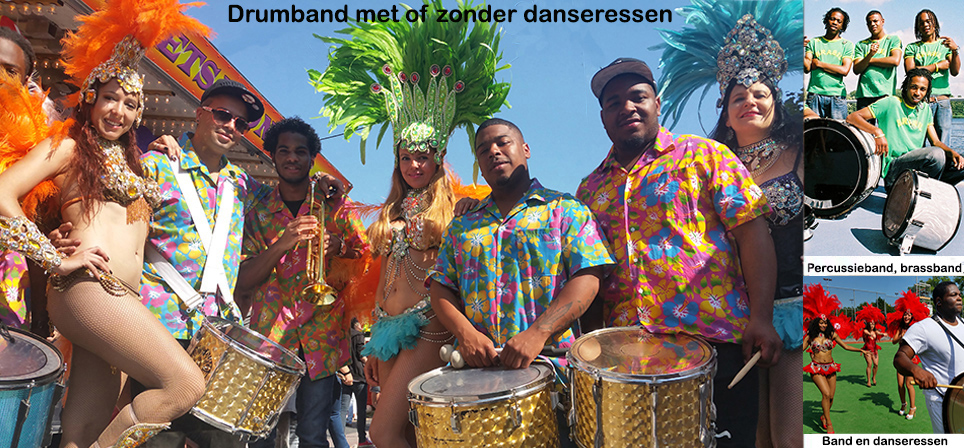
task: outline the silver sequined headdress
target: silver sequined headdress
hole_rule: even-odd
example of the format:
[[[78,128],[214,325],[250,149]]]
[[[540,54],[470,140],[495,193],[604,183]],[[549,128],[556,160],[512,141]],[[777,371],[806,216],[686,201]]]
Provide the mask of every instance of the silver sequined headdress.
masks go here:
[[[717,65],[718,71],[716,76],[720,90],[720,98],[715,106],[720,109],[727,88],[734,79],[740,84],[747,88],[754,83],[768,78],[774,85],[780,81],[787,70],[788,64],[781,46],[772,36],[771,32],[756,21],[751,14],[745,14],[727,36],[723,47],[719,52],[717,58]]]

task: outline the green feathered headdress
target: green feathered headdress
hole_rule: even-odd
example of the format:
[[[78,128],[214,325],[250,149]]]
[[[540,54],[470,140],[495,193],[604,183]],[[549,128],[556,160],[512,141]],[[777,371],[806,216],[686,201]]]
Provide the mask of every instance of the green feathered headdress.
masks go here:
[[[376,143],[377,148],[390,124],[393,130],[393,144],[396,157],[400,146],[412,151],[436,150],[436,162],[441,163],[449,137],[456,127],[465,125],[471,147],[475,145],[475,126],[499,111],[505,102],[511,84],[495,81],[495,73],[510,66],[498,66],[502,56],[498,48],[502,30],[490,23],[438,22],[435,18],[442,7],[441,0],[429,1],[425,22],[352,22],[350,28],[338,32],[351,38],[314,36],[333,46],[328,57],[329,65],[326,71],[308,70],[311,85],[326,95],[321,113],[328,118],[331,130],[343,124],[346,141],[356,134],[361,137],[360,147],[361,161],[365,163],[365,148],[372,128],[381,124]],[[461,10],[473,9],[473,5],[458,1]]]
[[[679,122],[686,104],[692,94],[701,88],[700,102],[718,81],[718,72],[727,84],[735,77],[744,80],[779,71],[779,67],[764,67],[765,63],[776,63],[774,45],[780,47],[787,65],[783,72],[802,72],[803,50],[803,19],[802,2],[796,0],[734,1],[691,0],[693,5],[675,9],[690,26],[677,31],[659,30],[664,43],[651,47],[652,50],[663,50],[659,66],[662,71],[658,86],[664,124],[671,129]],[[717,60],[721,50],[737,50],[728,58]],[[756,57],[744,57],[738,51],[756,51]],[[758,73],[751,73],[751,65],[759,64]],[[743,18],[750,14],[755,22]]]

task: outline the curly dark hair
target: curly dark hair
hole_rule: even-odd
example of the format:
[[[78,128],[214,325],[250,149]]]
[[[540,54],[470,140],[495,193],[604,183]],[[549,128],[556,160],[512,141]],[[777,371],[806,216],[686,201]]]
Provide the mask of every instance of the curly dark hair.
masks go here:
[[[902,97],[906,102],[909,86],[910,88],[910,80],[915,77],[922,77],[928,80],[928,88],[925,96],[923,100],[924,102],[928,101],[932,91],[932,78],[931,74],[928,70],[921,68],[915,68],[908,71],[901,85],[901,93]]]
[[[940,36],[940,25],[935,13],[928,9],[922,9],[915,17],[915,23],[914,28],[915,36],[918,40],[923,42],[925,37],[923,33],[923,22],[921,19],[921,15],[925,13],[929,15],[933,22],[935,36]]]
[[[847,12],[838,7],[835,7],[826,12],[823,19],[823,23],[826,28],[833,13],[838,12],[842,14],[844,18],[840,33],[841,34],[846,31],[849,24],[850,20],[849,16]]]
[[[264,148],[273,156],[277,148],[279,136],[284,132],[290,132],[302,135],[307,138],[308,148],[312,157],[320,153],[321,147],[321,142],[316,132],[313,127],[298,117],[294,116],[282,120],[273,124],[264,135]]]
[[[762,79],[761,82],[770,89],[773,99],[773,109],[774,117],[771,125],[770,136],[779,142],[794,145],[799,145],[803,134],[802,117],[793,115],[784,105],[781,91],[768,79]],[[735,134],[726,124],[730,96],[737,83],[735,79],[730,82],[723,96],[723,106],[718,121],[710,134],[710,138],[724,144],[731,149],[739,147]]]
[[[807,334],[811,342],[818,334],[822,334],[825,338],[829,339],[833,339],[835,331],[833,324],[826,318],[827,324],[826,330],[821,331],[819,327],[819,322],[824,319],[816,318],[811,320],[810,324],[808,326]]]
[[[24,81],[32,75],[35,67],[36,56],[32,46],[26,38],[19,33],[7,27],[0,27],[0,39],[5,39],[10,41],[19,46],[23,52],[26,66],[26,70],[23,75]]]

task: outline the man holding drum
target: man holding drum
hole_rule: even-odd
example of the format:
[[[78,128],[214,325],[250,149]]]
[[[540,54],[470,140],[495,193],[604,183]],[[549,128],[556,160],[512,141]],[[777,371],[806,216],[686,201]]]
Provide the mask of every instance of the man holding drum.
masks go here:
[[[618,260],[615,272],[605,281],[600,295],[606,324],[610,326],[640,325],[652,333],[689,333],[707,338],[718,352],[718,371],[714,379],[714,402],[717,408],[716,428],[719,446],[754,446],[758,409],[744,403],[755,403],[759,394],[756,369],[729,391],[726,387],[754,351],[761,350],[761,365],[768,366],[777,362],[782,344],[772,324],[773,300],[776,281],[776,257],[764,214],[769,210],[763,193],[734,153],[718,142],[689,135],[676,137],[658,124],[660,104],[651,70],[642,60],[621,57],[595,74],[590,85],[602,108],[600,116],[614,147],[604,161],[582,181],[576,196],[592,210]]]
[[[938,284],[933,290],[934,302],[934,313],[931,319],[924,319],[911,326],[904,336],[893,362],[895,367],[900,374],[913,376],[918,385],[924,390],[925,398],[934,433],[944,433],[943,414],[943,395],[947,389],[936,387],[940,384],[950,384],[953,379],[964,371],[964,346],[960,345],[964,338],[964,328],[960,316],[962,309],[961,291],[953,281],[946,281]],[[920,365],[914,364],[911,360],[917,355],[921,361]]]
[[[474,149],[481,173],[493,192],[470,212],[454,219],[443,235],[437,263],[429,274],[432,307],[443,324],[459,341],[459,350],[467,365],[475,368],[500,364],[509,368],[527,368],[546,345],[564,349],[570,346],[581,331],[576,321],[593,301],[607,266],[613,263],[591,214],[585,206],[570,195],[547,189],[529,175],[527,164],[530,150],[519,129],[510,121],[495,118],[484,121],[478,128]],[[557,383],[563,380],[561,358],[551,358],[557,369]],[[563,429],[562,444],[569,443],[567,430]],[[558,412],[560,427],[566,428],[564,416]],[[503,348],[500,355],[494,347]]]
[[[250,327],[302,357],[308,366],[308,374],[299,385],[296,397],[299,447],[328,447],[326,433],[331,425],[335,448],[348,448],[342,420],[332,416],[340,414],[341,386],[334,373],[348,361],[349,353],[344,325],[345,301],[339,299],[330,310],[304,300],[303,291],[312,284],[306,269],[307,241],[318,238],[319,219],[309,214],[309,173],[314,157],[321,151],[321,143],[314,129],[300,118],[294,117],[277,122],[265,134],[265,148],[272,156],[280,183],[269,195],[260,200],[246,216],[243,248],[238,283],[238,289],[254,289],[251,311]],[[328,192],[317,189],[314,200],[324,203],[326,219],[323,238],[325,267],[335,258],[357,258],[369,249],[364,226],[346,198],[342,201],[326,200]],[[338,291],[345,286],[332,281],[332,286]]]
[[[964,180],[964,158],[941,141],[938,137],[927,100],[931,92],[931,75],[926,69],[917,68],[909,70],[902,84],[900,97],[892,96],[880,100],[849,115],[847,122],[874,136],[876,153],[882,156],[885,189],[889,192],[901,173],[907,170],[915,170],[923,173],[933,179],[938,179],[952,185]],[[926,136],[933,146],[922,147]],[[877,119],[876,126],[870,123],[870,119]]]
[[[811,74],[807,90],[808,94],[807,105],[822,117],[842,120],[847,116],[846,89],[843,79],[850,72],[854,56],[854,43],[839,36],[846,31],[849,21],[849,14],[836,6],[826,13],[823,20],[826,31],[825,35],[805,42],[804,71]]]

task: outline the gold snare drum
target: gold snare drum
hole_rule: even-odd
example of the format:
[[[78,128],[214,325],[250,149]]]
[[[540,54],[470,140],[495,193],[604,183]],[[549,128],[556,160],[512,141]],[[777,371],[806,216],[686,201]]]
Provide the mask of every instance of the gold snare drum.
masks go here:
[[[550,394],[555,376],[552,366],[546,362],[536,361],[527,369],[506,369],[499,367],[455,370],[450,367],[438,368],[414,378],[409,384],[410,419],[415,427],[419,448],[475,448],[494,447],[517,448],[557,448],[559,440],[558,428]]]
[[[216,318],[207,318],[192,340],[188,352],[203,372],[207,385],[205,393],[191,411],[195,416],[221,430],[239,435],[244,439],[267,436],[276,423],[284,403],[296,389],[305,370],[305,364],[293,353],[260,335],[233,322]]]
[[[581,448],[668,447],[715,447],[715,439],[711,429],[712,379],[716,366],[716,351],[701,339],[683,334],[651,334],[638,327],[600,329],[581,337],[573,344],[567,356],[573,405],[572,437]]]

